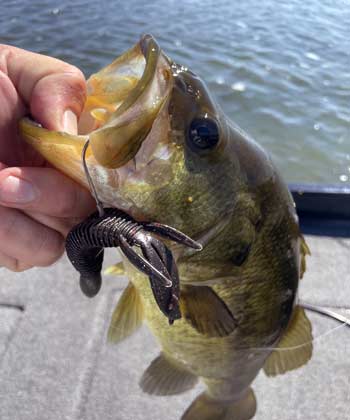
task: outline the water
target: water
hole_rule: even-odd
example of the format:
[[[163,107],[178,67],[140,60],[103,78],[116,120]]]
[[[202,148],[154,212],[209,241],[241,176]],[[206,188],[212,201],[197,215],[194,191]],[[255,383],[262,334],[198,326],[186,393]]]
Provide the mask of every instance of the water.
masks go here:
[[[346,0],[320,0],[277,2],[270,0],[247,0],[240,2],[199,0],[158,0],[150,2],[135,0],[122,1],[62,0],[58,3],[54,0],[10,1],[3,0],[0,5],[0,42],[7,43],[57,57],[77,65],[88,75],[102,67],[136,42],[140,34],[147,32],[152,33],[166,52],[175,60],[197,72],[206,82],[229,117],[250,133],[266,148],[288,181],[350,184],[350,3]]]

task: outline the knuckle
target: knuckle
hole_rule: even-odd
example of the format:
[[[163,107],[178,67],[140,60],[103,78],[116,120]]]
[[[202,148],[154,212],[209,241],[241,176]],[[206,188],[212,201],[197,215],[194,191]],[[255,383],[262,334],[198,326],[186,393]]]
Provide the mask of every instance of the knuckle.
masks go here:
[[[18,272],[26,270],[34,266],[46,266],[51,264],[57,260],[63,253],[64,249],[64,239],[62,235],[55,230],[27,218],[27,216],[17,210],[0,207],[0,245],[4,245],[0,248],[1,263],[12,271]],[[2,252],[11,255],[11,257],[1,257]]]
[[[54,70],[53,70],[39,80],[32,91],[31,96],[31,103],[33,108],[32,112],[37,113],[47,111],[46,107],[54,101],[64,107],[68,106],[74,113],[78,114],[81,112],[85,102],[86,96],[86,81],[81,71],[73,66],[65,63]],[[50,90],[50,96],[46,95],[48,90]]]
[[[42,266],[49,266],[60,258],[63,253],[64,249],[64,242],[63,237],[57,232],[50,229],[43,229],[42,232],[36,242],[34,253],[37,257],[37,265]]]
[[[17,218],[18,220],[18,213],[14,211],[12,211],[8,209],[1,208],[0,211],[1,222],[0,225],[0,237],[3,241],[10,237],[14,234]]]
[[[63,75],[66,77],[61,79],[65,87],[64,90],[66,94],[71,96],[71,100],[77,104],[75,105],[81,105],[85,102],[86,94],[86,83],[85,78],[81,70],[76,67],[66,63],[66,67],[63,70]]]
[[[13,52],[9,46],[7,45],[1,44],[0,47],[0,69],[3,73],[7,74],[8,72],[8,63],[12,57],[13,56]]]
[[[65,72],[66,73],[70,75],[74,78],[75,78],[77,82],[80,82],[84,84],[85,87],[85,79],[84,75],[81,70],[77,67],[73,65],[65,63],[66,67]]]
[[[58,62],[56,63],[59,63],[58,70],[60,73],[65,73],[70,74],[79,78],[84,78],[84,76],[82,72],[78,67],[73,64],[58,59],[54,59]]]
[[[22,262],[17,259],[13,259],[13,263],[11,264],[11,268],[9,268],[11,271],[20,273],[28,270],[32,268],[33,268],[33,266]]]
[[[13,272],[22,272],[32,268],[34,267],[14,257],[9,256],[4,254],[0,251],[0,266],[5,268]]]

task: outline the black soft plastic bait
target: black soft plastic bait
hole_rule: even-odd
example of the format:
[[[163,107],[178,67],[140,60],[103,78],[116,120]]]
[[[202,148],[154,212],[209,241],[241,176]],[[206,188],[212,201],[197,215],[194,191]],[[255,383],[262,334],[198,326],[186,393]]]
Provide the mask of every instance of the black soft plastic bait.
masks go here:
[[[201,246],[183,233],[169,226],[157,223],[138,222],[122,211],[114,208],[103,208],[103,214],[97,211],[84,221],[73,228],[68,235],[66,241],[66,250],[71,263],[80,274],[80,287],[84,294],[89,297],[95,296],[101,288],[101,272],[105,247],[119,247],[123,253],[134,266],[149,276],[151,287],[156,301],[160,309],[168,318],[170,323],[181,317],[178,301],[180,293],[178,271],[171,251],[158,239],[151,235],[151,232],[179,243],[200,250]],[[133,250],[134,245],[141,249],[142,255]]]

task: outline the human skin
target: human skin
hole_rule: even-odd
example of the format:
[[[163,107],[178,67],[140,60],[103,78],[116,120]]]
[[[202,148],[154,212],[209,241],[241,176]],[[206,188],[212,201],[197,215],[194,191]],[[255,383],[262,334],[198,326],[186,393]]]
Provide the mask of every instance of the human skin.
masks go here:
[[[65,237],[71,228],[94,210],[95,204],[89,192],[51,167],[21,139],[18,133],[18,122],[21,117],[30,114],[32,118],[48,129],[66,131],[75,134],[77,130],[77,121],[84,105],[86,90],[85,78],[81,71],[75,67],[59,60],[6,45],[0,45],[0,266],[15,271],[23,271],[35,266],[49,266],[63,254]]]

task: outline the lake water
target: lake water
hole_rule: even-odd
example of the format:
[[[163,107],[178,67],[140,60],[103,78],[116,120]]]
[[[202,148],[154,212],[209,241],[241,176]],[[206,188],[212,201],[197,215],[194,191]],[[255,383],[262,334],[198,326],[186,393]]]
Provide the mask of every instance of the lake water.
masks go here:
[[[87,76],[105,65],[136,42],[142,33],[149,32],[155,36],[164,50],[176,61],[190,68],[204,79],[229,117],[251,134],[268,150],[288,181],[350,184],[350,3],[346,0],[291,0],[287,2],[248,0],[242,2],[198,0],[158,0],[150,2],[135,0],[123,1],[69,0],[55,0],[12,1],[2,0],[0,6],[0,41],[57,57],[79,66]]]

